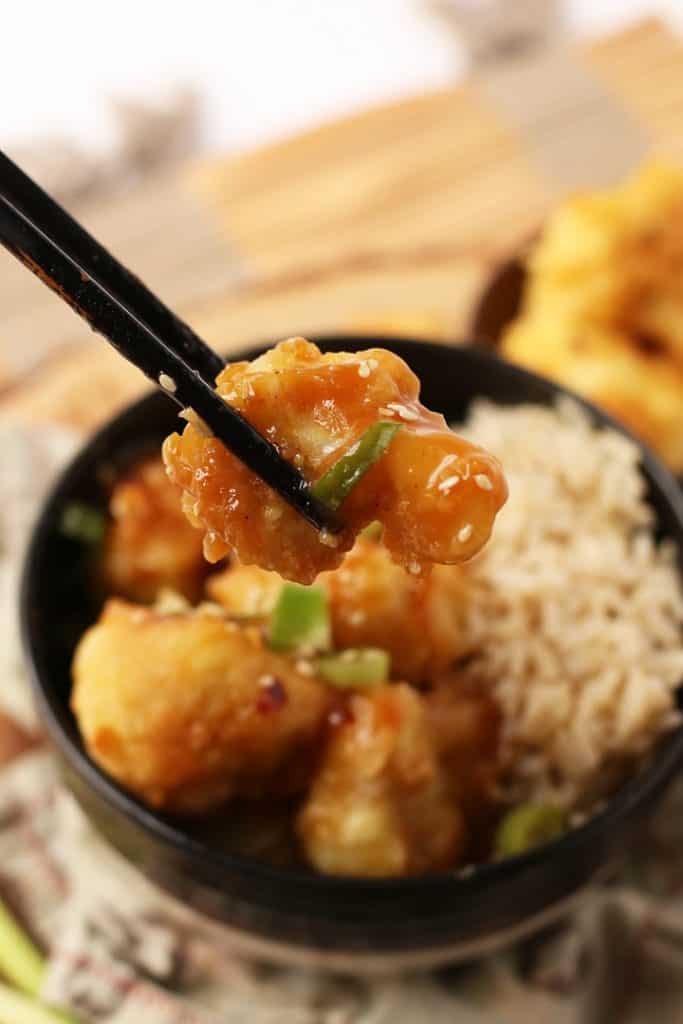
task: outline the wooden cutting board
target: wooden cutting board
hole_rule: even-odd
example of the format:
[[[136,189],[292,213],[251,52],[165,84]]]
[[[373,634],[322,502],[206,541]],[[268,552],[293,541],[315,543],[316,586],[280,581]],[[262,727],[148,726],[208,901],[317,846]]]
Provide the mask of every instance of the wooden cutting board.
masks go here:
[[[540,224],[549,205],[542,180],[523,145],[470,82],[455,89],[433,92],[347,118],[233,159],[218,157],[172,173],[137,190],[75,212],[215,345],[227,354],[252,341],[338,331],[397,332],[455,342],[463,336],[476,297],[497,261]],[[0,256],[0,415],[28,422],[62,422],[90,429],[146,386],[144,380],[97,339],[4,252]],[[582,50],[581,56],[619,100],[638,117],[656,152],[683,164],[683,44],[659,21],[649,20]]]

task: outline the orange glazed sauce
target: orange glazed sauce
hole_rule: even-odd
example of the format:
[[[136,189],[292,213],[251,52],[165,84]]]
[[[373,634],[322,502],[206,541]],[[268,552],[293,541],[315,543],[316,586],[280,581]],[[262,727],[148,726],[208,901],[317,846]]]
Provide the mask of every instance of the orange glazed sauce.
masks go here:
[[[375,519],[384,524],[384,542],[395,561],[417,576],[428,570],[433,563],[457,564],[470,558],[488,541],[495,517],[507,498],[507,486],[499,463],[493,456],[450,431],[442,415],[427,410],[419,401],[419,380],[400,357],[381,348],[355,353],[321,353],[316,345],[299,338],[286,341],[253,361],[228,365],[217,378],[217,393],[235,408],[313,483],[354,447],[365,430],[379,419],[402,424],[386,451],[361,479],[339,510],[340,531],[332,534],[315,529],[196,422],[189,422],[182,434],[173,433],[164,443],[163,456],[169,477],[184,490],[183,507],[190,520],[205,531],[204,552],[210,562],[232,552],[242,564],[255,564],[301,583],[311,583],[321,571],[337,568],[359,532]]]

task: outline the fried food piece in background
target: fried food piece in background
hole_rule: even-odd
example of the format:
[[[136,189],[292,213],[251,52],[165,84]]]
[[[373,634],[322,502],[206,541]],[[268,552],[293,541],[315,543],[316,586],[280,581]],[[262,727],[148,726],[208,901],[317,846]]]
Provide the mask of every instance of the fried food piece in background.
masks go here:
[[[422,683],[450,666],[462,651],[461,621],[462,577],[457,566],[436,566],[428,576],[416,577],[403,571],[380,542],[360,536],[339,569],[321,574],[316,583],[327,591],[335,649],[374,647],[387,651],[390,655],[392,678]],[[268,620],[284,582],[277,574],[249,566],[235,564],[207,580],[207,594],[233,615]]]
[[[502,339],[502,352],[510,359],[553,378],[603,406],[652,446],[675,471],[683,471],[683,171],[661,164],[650,164],[615,190],[577,196],[563,204],[550,219],[528,262],[529,274],[521,313]]]
[[[651,447],[676,471],[683,472],[683,367],[670,360],[658,359],[641,352],[622,334],[591,324],[577,330],[571,325],[537,318],[512,328],[506,337],[505,354],[514,361],[530,366],[536,371],[552,378],[603,407]]]
[[[335,535],[320,534],[212,437],[190,422],[181,436],[173,434],[164,442],[163,455],[170,478],[184,489],[184,507],[192,521],[206,531],[205,554],[213,562],[232,550],[242,564],[254,564],[301,583],[311,583],[321,571],[337,568],[359,531],[374,519],[384,525],[384,543],[396,561],[416,575],[433,563],[458,563],[473,556],[489,538],[495,516],[508,495],[501,467],[495,458],[450,431],[441,415],[426,410],[418,401],[419,380],[398,356],[381,348],[355,353],[322,353],[305,339],[290,339],[254,360],[227,366],[217,379],[217,392],[278,447],[280,453],[314,483],[354,447],[368,428],[383,419],[401,426],[382,456],[371,466],[344,501],[338,515],[344,527]]]
[[[320,767],[298,818],[297,828],[306,858],[318,870],[326,874],[352,876],[399,877],[446,869],[457,861],[467,844],[466,824],[458,804],[451,798],[431,739],[423,699],[408,685],[400,684],[382,687],[368,695],[355,695],[349,701],[349,717],[332,731]]]
[[[277,573],[264,570],[254,565],[242,565],[238,563],[230,563],[226,568],[210,576],[206,584],[206,592],[209,599],[221,605],[228,615],[237,618],[252,619],[266,623],[271,615],[284,584],[283,580]]]
[[[192,601],[199,596],[208,568],[203,557],[201,538],[187,521],[180,506],[180,490],[167,478],[161,458],[152,456],[138,463],[124,476],[115,483],[109,502],[110,522],[105,533],[101,562],[104,584],[108,592],[145,603],[154,601],[160,589],[171,588]]]
[[[118,600],[109,600],[98,622],[83,635],[74,657],[72,705],[88,752],[107,773],[153,807],[184,813],[198,813],[216,807],[232,796],[258,797],[296,793],[307,785],[330,700],[327,688],[319,680],[298,671],[294,662],[265,649],[258,630],[238,627],[221,616],[201,611],[168,615]]]
[[[471,845],[467,852],[469,857],[476,860],[486,856],[490,833],[498,814],[498,799],[497,788],[501,769],[500,752],[502,721],[501,711],[487,687],[480,686],[454,673],[440,677],[434,688],[425,697],[428,725],[434,746],[438,753],[449,791],[463,811],[469,830]]]

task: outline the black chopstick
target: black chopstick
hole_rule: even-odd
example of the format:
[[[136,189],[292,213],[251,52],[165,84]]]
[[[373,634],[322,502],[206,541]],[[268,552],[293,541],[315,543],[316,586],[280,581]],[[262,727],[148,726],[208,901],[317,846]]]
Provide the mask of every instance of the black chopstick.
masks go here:
[[[223,366],[223,360],[184,323],[2,152],[0,152],[0,242],[129,360],[182,407],[192,407],[228,449],[318,529],[335,527],[327,511],[312,498],[306,481],[257,430],[218,396],[214,389],[215,378]]]

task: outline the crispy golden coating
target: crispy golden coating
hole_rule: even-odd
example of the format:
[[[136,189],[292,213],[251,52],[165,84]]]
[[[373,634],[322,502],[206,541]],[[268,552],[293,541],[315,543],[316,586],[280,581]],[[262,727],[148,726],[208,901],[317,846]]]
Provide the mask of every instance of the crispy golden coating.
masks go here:
[[[202,552],[201,539],[181,511],[179,489],[167,478],[161,458],[154,456],[140,462],[114,485],[109,504],[111,520],[105,535],[101,565],[105,586],[109,592],[141,602],[152,602],[162,588],[172,588],[191,600],[199,596],[207,568]]]
[[[462,651],[461,615],[463,582],[459,566],[436,565],[429,575],[418,577],[408,574],[394,562],[383,543],[360,537],[338,570],[322,574],[317,581],[328,593],[335,647],[342,649],[349,647],[378,647],[390,653],[392,678],[412,682],[426,681],[450,665]]]
[[[355,696],[349,702],[349,719],[333,729],[320,768],[298,818],[298,831],[307,860],[319,871],[332,875],[387,877],[399,877],[444,869],[455,863],[464,850],[467,838],[464,818],[456,801],[451,798],[429,733],[424,701],[409,685],[401,684],[382,687],[367,696]]]
[[[234,796],[284,795],[302,790],[309,778],[330,700],[327,688],[317,679],[300,673],[293,662],[264,648],[257,630],[240,628],[219,615],[197,612],[165,616],[153,610],[111,599],[98,622],[81,639],[74,658],[72,705],[88,752],[106,772],[152,806],[183,813],[203,812]]]
[[[539,317],[531,321],[523,321],[509,331],[506,337],[505,352],[508,357],[558,381],[602,406],[656,451],[677,472],[683,471],[683,370],[672,361],[646,355],[631,344],[629,338],[599,326],[587,324],[578,329],[557,320],[549,321]]]
[[[463,582],[458,566],[435,566],[431,574],[421,578],[405,573],[392,559],[383,544],[360,536],[339,569],[321,574],[316,583],[327,590],[335,648],[378,647],[390,653],[392,678],[413,682],[425,682],[449,666],[462,653],[461,616]],[[277,574],[249,566],[234,564],[208,580],[208,595],[233,615],[267,619],[284,584]]]
[[[507,357],[555,379],[607,408],[654,448],[677,471],[683,470],[683,174],[675,169],[653,163],[615,190],[579,196],[562,205],[550,220],[529,261],[529,276],[522,312],[503,337],[502,348]]]
[[[238,563],[230,563],[225,569],[210,576],[206,585],[207,596],[213,601],[221,605],[230,616],[258,620],[266,623],[277,601],[284,582],[277,573],[264,570],[252,565],[245,566]]]
[[[474,555],[489,538],[495,516],[507,497],[507,487],[496,459],[449,431],[443,417],[426,409],[418,402],[419,380],[398,356],[379,348],[360,353],[321,354],[315,344],[292,338],[252,362],[229,365],[217,378],[217,392],[278,446],[283,457],[299,466],[305,477],[314,482],[355,445],[364,431],[380,418],[403,424],[384,454],[362,478],[339,510],[344,529],[333,537],[321,535],[228,452],[220,442],[191,424],[165,441],[163,455],[169,475],[185,491],[184,508],[194,523],[206,530],[205,553],[212,562],[232,550],[242,564],[255,564],[302,583],[311,583],[320,572],[337,567],[361,528],[376,519],[384,524],[384,542],[395,560],[416,574],[433,563],[458,563]]]
[[[491,821],[497,805],[496,789],[500,771],[499,757],[502,721],[500,709],[489,692],[453,674],[442,677],[425,699],[430,736],[438,753],[450,792],[463,810],[471,833],[476,839]]]

